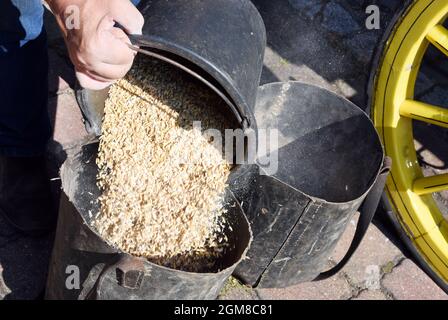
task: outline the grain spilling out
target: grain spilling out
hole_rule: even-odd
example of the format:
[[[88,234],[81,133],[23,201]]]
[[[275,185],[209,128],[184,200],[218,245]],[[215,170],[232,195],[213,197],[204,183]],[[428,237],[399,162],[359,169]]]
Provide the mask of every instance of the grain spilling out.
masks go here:
[[[121,250],[136,256],[144,257],[155,263],[182,270],[200,272],[212,268],[214,262],[225,249],[227,240],[222,231],[225,225],[224,210],[224,195],[231,166],[225,159],[222,153],[202,131],[212,128],[222,131],[230,127],[227,118],[217,110],[225,108],[221,99],[202,84],[170,65],[145,57],[138,56],[133,67],[126,77],[112,86],[106,104],[97,162],[99,170],[97,181],[102,194],[100,198],[100,211],[93,225],[104,239]],[[201,121],[202,132],[193,125],[193,121]]]

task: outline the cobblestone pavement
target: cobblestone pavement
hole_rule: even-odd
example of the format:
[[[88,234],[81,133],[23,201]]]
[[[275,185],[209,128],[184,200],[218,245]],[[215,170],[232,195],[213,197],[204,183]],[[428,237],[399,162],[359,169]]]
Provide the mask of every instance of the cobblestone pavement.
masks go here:
[[[379,38],[402,1],[398,0],[253,0],[265,20],[268,36],[268,43],[262,82],[297,80],[313,83],[343,95],[366,110],[366,86],[370,70],[370,62]],[[306,283],[283,289],[251,289],[241,285],[234,279],[230,280],[221,294],[222,299],[378,299],[382,300],[399,299],[447,299],[447,295],[438,288],[416,265],[406,254],[387,223],[380,221],[372,225],[358,251],[347,266],[337,275],[325,281]],[[51,249],[52,237],[34,239],[21,236],[0,220],[0,299],[33,299],[40,295],[44,287],[48,259]],[[50,112],[54,125],[54,140],[50,145],[49,159],[53,166],[52,176],[57,178],[57,168],[64,159],[64,150],[86,135],[78,108],[73,95],[74,77],[62,40],[53,20],[47,16],[46,22],[49,35],[50,73]],[[439,58],[435,51],[431,57],[435,62],[425,64],[417,86],[417,98],[448,107],[448,85],[446,69],[436,65]],[[434,132],[423,125],[419,130],[419,153],[428,163],[427,170],[446,171],[447,150],[440,150],[436,147],[447,143],[446,131]],[[377,3],[381,9],[381,30],[368,31],[365,27],[365,6]],[[334,264],[343,255],[351,240],[356,223],[356,217],[350,224],[329,262]],[[60,189],[57,179],[53,181],[55,193]],[[446,195],[441,195],[441,199],[447,199]]]

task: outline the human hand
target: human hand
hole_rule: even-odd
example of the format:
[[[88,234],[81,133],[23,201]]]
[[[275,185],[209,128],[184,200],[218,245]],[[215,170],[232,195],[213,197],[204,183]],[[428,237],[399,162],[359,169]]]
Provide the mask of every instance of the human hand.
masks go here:
[[[129,0],[47,0],[63,32],[70,57],[75,67],[77,77],[82,87],[95,90],[103,89],[126,74],[131,67],[136,52],[128,47],[130,41],[126,34],[141,34],[144,22],[144,18]],[[115,26],[117,22],[125,31]],[[66,21],[71,21],[70,26]]]

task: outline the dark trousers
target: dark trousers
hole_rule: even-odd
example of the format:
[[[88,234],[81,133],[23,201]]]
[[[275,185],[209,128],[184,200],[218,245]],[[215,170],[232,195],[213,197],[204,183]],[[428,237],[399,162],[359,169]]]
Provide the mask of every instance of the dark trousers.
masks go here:
[[[47,108],[48,92],[48,61],[46,35],[43,26],[43,9],[40,0],[0,0],[0,155],[15,156],[32,156],[44,153],[47,142],[51,135],[51,131]]]

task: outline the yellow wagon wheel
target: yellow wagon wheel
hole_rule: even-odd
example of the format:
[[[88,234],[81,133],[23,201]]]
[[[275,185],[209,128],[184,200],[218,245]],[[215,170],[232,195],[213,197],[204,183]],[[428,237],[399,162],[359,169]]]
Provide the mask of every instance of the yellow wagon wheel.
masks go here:
[[[385,146],[385,151],[393,160],[393,167],[387,185],[386,192],[388,200],[389,213],[398,227],[402,236],[423,267],[444,290],[448,292],[448,224],[432,195],[433,193],[448,189],[448,174],[425,177],[418,162],[414,144],[413,123],[420,121],[443,127],[448,128],[448,106],[436,106],[417,101],[414,96],[414,88],[423,58],[428,46],[433,45],[448,56],[448,31],[443,25],[448,15],[448,0],[415,0],[408,3],[387,32],[385,44],[376,60],[374,74],[371,83],[371,115]]]

